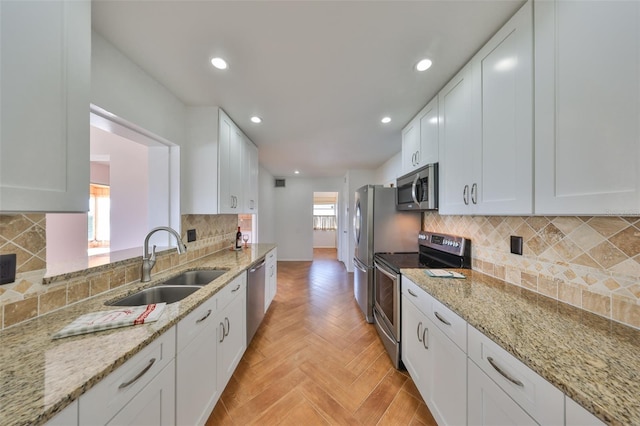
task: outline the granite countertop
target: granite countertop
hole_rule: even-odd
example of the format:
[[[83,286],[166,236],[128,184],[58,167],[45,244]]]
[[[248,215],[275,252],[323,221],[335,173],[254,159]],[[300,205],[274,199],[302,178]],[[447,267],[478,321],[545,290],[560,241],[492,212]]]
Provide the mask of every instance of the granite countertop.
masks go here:
[[[640,331],[541,295],[471,270],[457,270],[465,275],[466,279],[447,279],[429,278],[423,269],[402,269],[401,273],[458,314],[471,325],[483,333],[597,417],[609,424],[640,424]]]
[[[152,282],[129,284],[0,332],[0,425],[35,425],[44,423],[159,336],[173,326],[195,308],[215,294],[242,272],[264,257],[276,245],[270,244],[255,244],[241,251],[222,250],[167,272],[152,274]],[[151,286],[183,271],[200,268],[222,268],[230,270],[220,277],[179,302],[168,305],[158,322],[136,326],[126,327],[54,340],[50,337],[77,317],[86,313],[110,309],[104,302],[133,293],[142,288]]]

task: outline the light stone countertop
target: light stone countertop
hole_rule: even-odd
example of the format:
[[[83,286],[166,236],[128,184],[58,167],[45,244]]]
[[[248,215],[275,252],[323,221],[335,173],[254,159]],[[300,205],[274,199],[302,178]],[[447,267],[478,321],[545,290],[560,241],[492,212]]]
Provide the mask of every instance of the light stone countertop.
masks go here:
[[[221,289],[242,272],[263,258],[276,245],[270,244],[255,244],[241,251],[222,250],[167,272],[152,274],[152,282],[129,284],[0,332],[0,425],[36,425],[44,423],[159,336],[176,324],[190,312]],[[201,268],[229,268],[228,272],[179,302],[168,305],[160,319],[153,323],[115,329],[54,340],[50,337],[80,315],[112,308],[104,305],[105,302],[131,294],[142,288],[151,286],[183,271]]]
[[[466,279],[441,279],[428,277],[423,269],[402,269],[401,273],[407,277],[533,370],[599,418],[609,424],[640,425],[640,331],[541,295],[471,270],[457,270],[465,275]]]

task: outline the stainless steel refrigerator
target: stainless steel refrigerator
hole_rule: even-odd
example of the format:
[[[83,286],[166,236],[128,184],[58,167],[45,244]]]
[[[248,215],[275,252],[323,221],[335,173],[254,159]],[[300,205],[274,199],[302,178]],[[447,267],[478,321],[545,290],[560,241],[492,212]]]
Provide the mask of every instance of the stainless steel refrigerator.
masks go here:
[[[375,270],[374,269],[374,252],[418,252],[418,234],[421,229],[421,213],[413,211],[396,211],[396,188],[388,188],[380,186],[367,185],[358,189],[355,194],[354,223],[355,250],[354,257],[354,295],[368,323],[373,323],[373,291]]]

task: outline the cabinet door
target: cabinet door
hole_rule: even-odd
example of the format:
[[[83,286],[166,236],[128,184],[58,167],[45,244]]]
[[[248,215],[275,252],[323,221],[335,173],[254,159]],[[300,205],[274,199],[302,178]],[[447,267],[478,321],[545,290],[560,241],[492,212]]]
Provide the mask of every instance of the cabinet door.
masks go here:
[[[604,426],[605,424],[591,413],[567,396],[565,396],[565,426]]]
[[[177,355],[176,378],[176,414],[177,424],[192,425],[204,424],[219,398],[221,390],[217,386],[217,324],[215,314],[208,308],[202,312],[198,312],[196,317],[189,315],[178,324],[178,343],[180,347],[180,337],[191,329],[197,329],[198,333],[191,337],[190,341],[180,349]]]
[[[481,165],[480,174],[471,184],[477,186],[472,189],[478,201],[477,214],[520,214],[525,215],[533,213],[533,44],[532,2],[528,2],[517,12],[481,50],[472,60],[475,73],[480,74],[481,118],[481,156],[477,158]]]
[[[231,158],[232,136],[235,127],[229,117],[220,110],[219,114],[218,159],[219,159],[218,166],[218,204],[220,213],[228,213],[233,211],[232,207],[234,204],[231,191],[232,191],[231,184],[232,167]]]
[[[91,24],[91,2],[87,0],[75,1],[0,1],[0,74],[1,78],[0,119],[0,211],[86,212],[88,208],[89,176],[89,131]]]
[[[421,113],[419,120],[420,133],[419,156],[419,167],[422,167],[428,164],[439,162],[438,129],[438,101],[437,96],[425,106]]]
[[[244,206],[243,205],[244,213],[253,214],[257,213],[258,209],[258,149],[248,138],[244,142],[244,158],[243,162],[244,172],[243,174]]]
[[[71,426],[79,424],[78,413],[78,400],[75,400],[72,404],[68,406],[56,415],[45,424],[48,426]]]
[[[265,314],[268,309],[275,296],[277,289],[277,254],[276,249],[274,249],[268,253],[266,257],[266,272],[265,295]]]
[[[419,162],[420,128],[420,123],[418,119],[414,119],[403,129],[402,136],[402,174],[408,173],[418,167]]]
[[[481,370],[474,362],[468,359],[468,425],[472,426],[476,425],[480,426],[511,425],[538,425],[535,421]]]
[[[169,364],[114,417],[106,424],[111,425],[115,425],[122,426],[126,425],[137,426],[168,426],[176,424],[175,411],[175,365],[173,359]]]
[[[426,377],[430,382],[430,393],[425,401],[437,422],[444,425],[465,425],[467,421],[466,411],[463,407],[467,406],[467,355],[437,327],[427,318],[426,325],[428,331],[425,335],[425,344],[431,354],[429,358],[429,370]]]
[[[539,1],[535,8],[535,214],[608,215],[632,215],[640,213],[640,36],[640,1]]]
[[[458,73],[440,92],[438,96],[439,116],[439,136],[440,170],[439,182],[440,186],[439,195],[439,210],[441,214],[471,214],[475,209],[471,194],[473,184],[478,182],[475,179],[479,156],[478,132],[473,129],[480,129],[474,123],[478,116],[479,108],[474,103],[474,85],[471,65],[469,64]]]
[[[423,398],[426,402],[429,398],[432,390],[430,387],[431,383],[429,379],[429,367],[432,363],[432,352],[427,350],[427,344],[424,338],[428,339],[429,327],[426,315],[419,310],[407,297],[404,293],[401,297],[402,308],[401,311],[402,318],[401,339],[401,352],[402,360],[406,368]]]
[[[217,337],[218,347],[217,351],[218,389],[224,389],[234,371],[243,355],[246,348],[246,292],[241,292],[225,308],[218,317],[217,326],[218,332]]]

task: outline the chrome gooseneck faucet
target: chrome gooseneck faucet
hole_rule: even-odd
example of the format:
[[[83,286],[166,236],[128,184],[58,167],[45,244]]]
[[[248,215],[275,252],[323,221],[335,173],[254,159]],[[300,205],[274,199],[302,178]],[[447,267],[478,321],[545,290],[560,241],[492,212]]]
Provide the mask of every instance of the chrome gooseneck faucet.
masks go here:
[[[184,254],[188,249],[181,239],[180,235],[173,229],[169,227],[156,227],[149,232],[145,238],[144,243],[144,255],[142,265],[142,275],[141,282],[147,282],[151,280],[151,271],[156,262],[156,245],[153,245],[152,253],[149,256],[149,239],[155,232],[163,230],[168,232],[175,236],[177,243],[177,250],[178,254]]]

